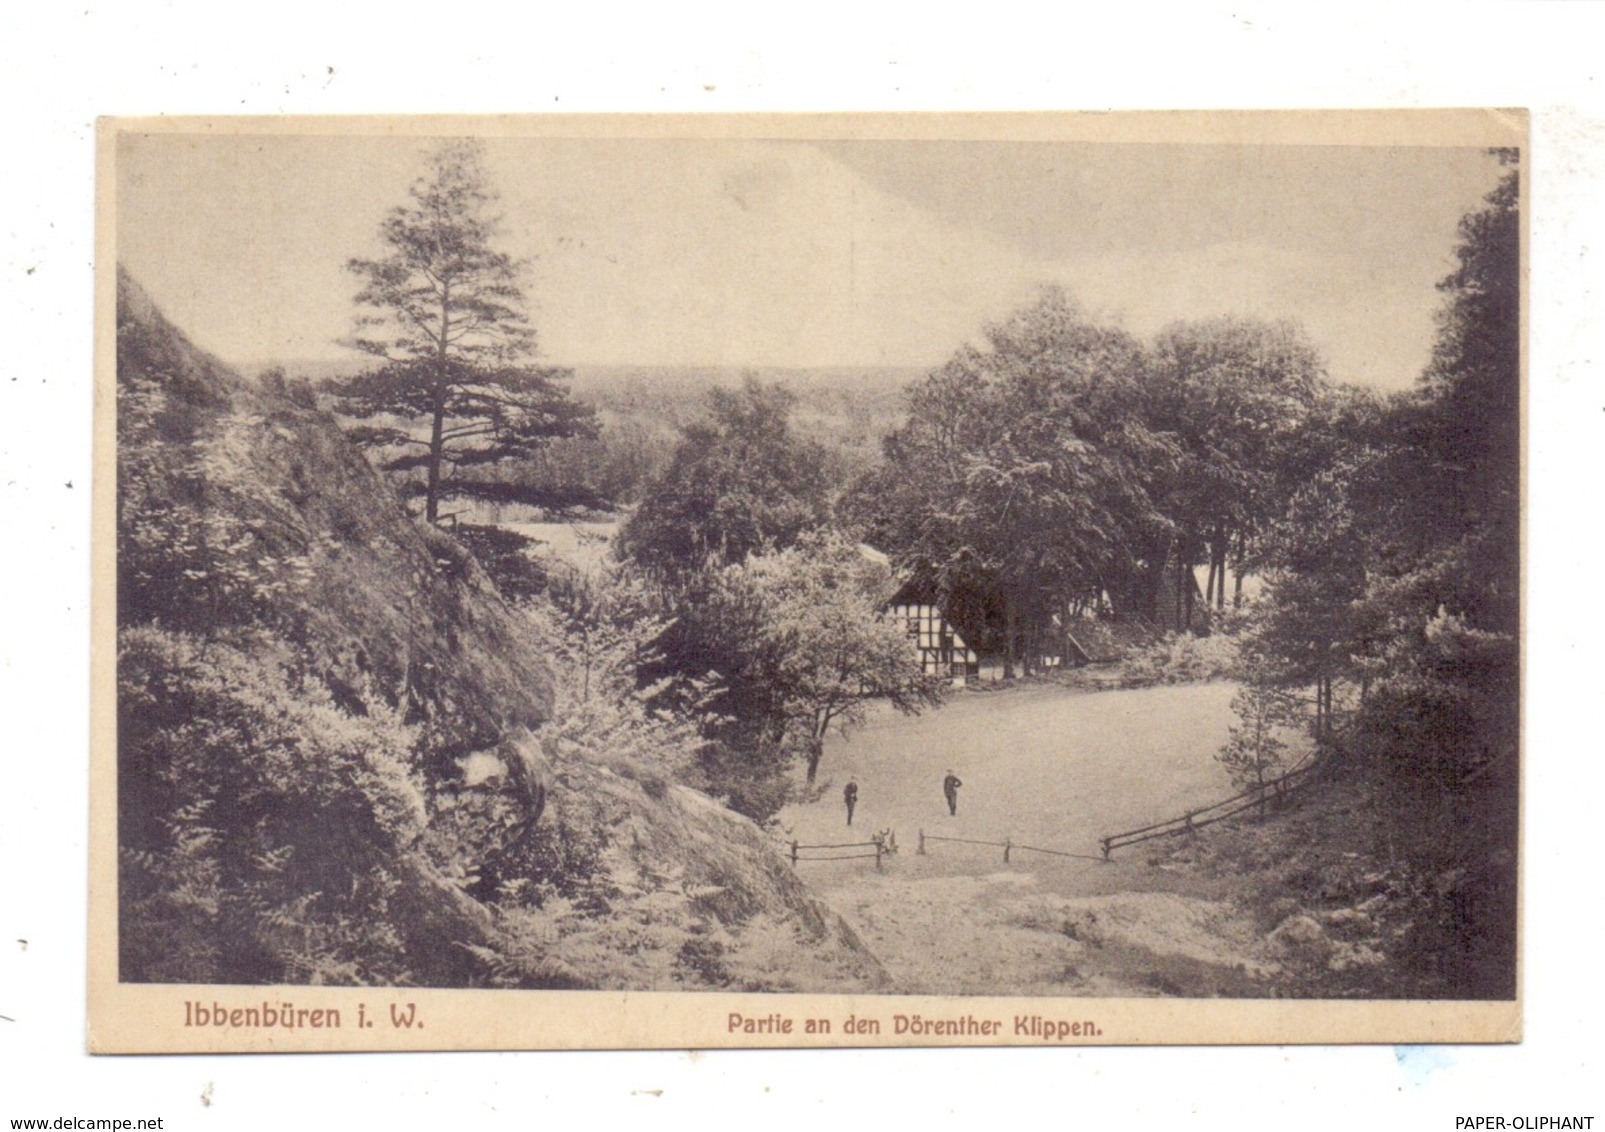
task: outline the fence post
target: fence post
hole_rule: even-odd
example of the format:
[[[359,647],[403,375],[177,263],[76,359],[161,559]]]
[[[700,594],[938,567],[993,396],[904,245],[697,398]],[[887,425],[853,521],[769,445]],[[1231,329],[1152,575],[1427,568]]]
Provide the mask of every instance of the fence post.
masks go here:
[[[1190,834],[1195,833],[1193,821],[1194,817],[1194,813],[1190,810],[1185,817],[1185,825],[1186,831]]]
[[[1006,840],[1004,844],[1004,855],[1003,857],[1004,863],[1009,863],[1012,846],[1012,840],[1006,837]]]
[[[1105,861],[1109,861],[1111,851],[1110,838],[1104,836],[1100,841],[1102,856]]]
[[[874,841],[876,852],[876,867],[878,872],[883,870],[883,866],[882,859],[885,846],[883,841],[878,835]]]
[[[917,855],[926,855],[925,838],[925,834],[923,828],[918,829],[918,844],[916,852]]]
[[[794,867],[798,861],[798,850],[799,846],[797,840],[793,840],[790,845],[790,860]]]

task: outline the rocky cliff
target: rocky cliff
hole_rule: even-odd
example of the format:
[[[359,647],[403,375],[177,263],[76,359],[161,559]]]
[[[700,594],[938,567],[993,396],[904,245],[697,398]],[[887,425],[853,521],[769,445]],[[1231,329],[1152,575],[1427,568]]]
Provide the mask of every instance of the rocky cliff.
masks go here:
[[[249,382],[189,343],[130,278],[118,275],[118,437],[119,819],[122,976],[126,981],[405,982],[446,985],[849,988],[876,984],[881,970],[842,921],[809,894],[756,826],[690,789],[542,748],[554,711],[553,671],[523,611],[510,605],[461,544],[412,518],[306,386],[276,375]],[[503,771],[471,784],[461,769],[476,757]]]

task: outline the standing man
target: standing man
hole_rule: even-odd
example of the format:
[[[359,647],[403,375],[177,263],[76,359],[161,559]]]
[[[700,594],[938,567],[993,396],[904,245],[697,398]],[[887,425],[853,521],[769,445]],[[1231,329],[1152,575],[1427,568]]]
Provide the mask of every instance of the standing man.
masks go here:
[[[853,815],[858,795],[858,787],[855,778],[851,778],[844,788],[843,794],[847,815],[847,826],[852,826]]]
[[[949,808],[950,816],[956,816],[958,790],[963,784],[949,768],[943,782],[943,792]]]

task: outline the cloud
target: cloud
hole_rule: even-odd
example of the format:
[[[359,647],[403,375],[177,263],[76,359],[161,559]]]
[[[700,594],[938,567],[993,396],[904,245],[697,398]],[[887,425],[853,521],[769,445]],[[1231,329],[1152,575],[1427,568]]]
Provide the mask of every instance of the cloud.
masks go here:
[[[1020,288],[1032,271],[1017,251],[984,233],[954,225],[869,184],[843,164],[811,146],[787,143],[651,144],[632,149],[629,163],[611,166],[606,185],[588,192],[584,178],[560,175],[548,167],[537,191],[525,190],[527,215],[550,218],[530,223],[530,243],[541,246],[538,290],[552,356],[587,360],[770,365],[919,364],[935,362]],[[653,343],[653,357],[641,357],[641,342]]]
[[[615,363],[752,366],[934,365],[1020,304],[1043,282],[1065,283],[1090,310],[1116,316],[1142,336],[1173,320],[1231,313],[1302,321],[1338,377],[1398,388],[1413,379],[1430,348],[1436,281],[1447,270],[1456,222],[1497,174],[1478,153],[1438,157],[1413,151],[1222,153],[1219,147],[1048,146],[888,143],[821,146],[788,140],[500,139],[489,145],[490,174],[502,197],[505,246],[533,262],[528,295],[547,359],[562,364]],[[424,139],[311,137],[164,137],[129,140],[120,156],[119,256],[200,344],[233,361],[344,356],[336,343],[351,327],[353,284],[345,259],[377,252],[376,226],[418,172]]]
[[[1056,264],[1047,270],[1097,312],[1145,338],[1173,321],[1229,315],[1290,320],[1301,324],[1337,379],[1392,390],[1409,386],[1428,359],[1439,298],[1433,286],[1447,264],[1429,260],[1383,274],[1366,261],[1337,252],[1233,241],[1186,250],[1104,254]]]

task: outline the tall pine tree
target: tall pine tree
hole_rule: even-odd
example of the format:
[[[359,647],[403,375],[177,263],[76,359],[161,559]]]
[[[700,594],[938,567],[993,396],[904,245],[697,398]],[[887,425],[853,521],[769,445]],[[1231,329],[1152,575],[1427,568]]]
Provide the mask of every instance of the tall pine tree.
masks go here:
[[[377,259],[352,258],[347,267],[363,283],[355,301],[361,309],[352,345],[381,360],[381,365],[340,385],[340,410],[361,419],[389,418],[396,423],[363,426],[351,432],[359,443],[392,451],[384,466],[397,471],[425,470],[425,517],[435,523],[443,496],[474,494],[485,486],[463,476],[463,470],[531,454],[552,438],[594,432],[593,410],[570,399],[563,384],[570,371],[534,366],[536,340],[526,312],[518,262],[492,245],[499,226],[483,165],[483,146],[471,141],[447,141],[430,154],[426,171],[409,189],[410,202],[392,209],[379,226],[386,253]]]

